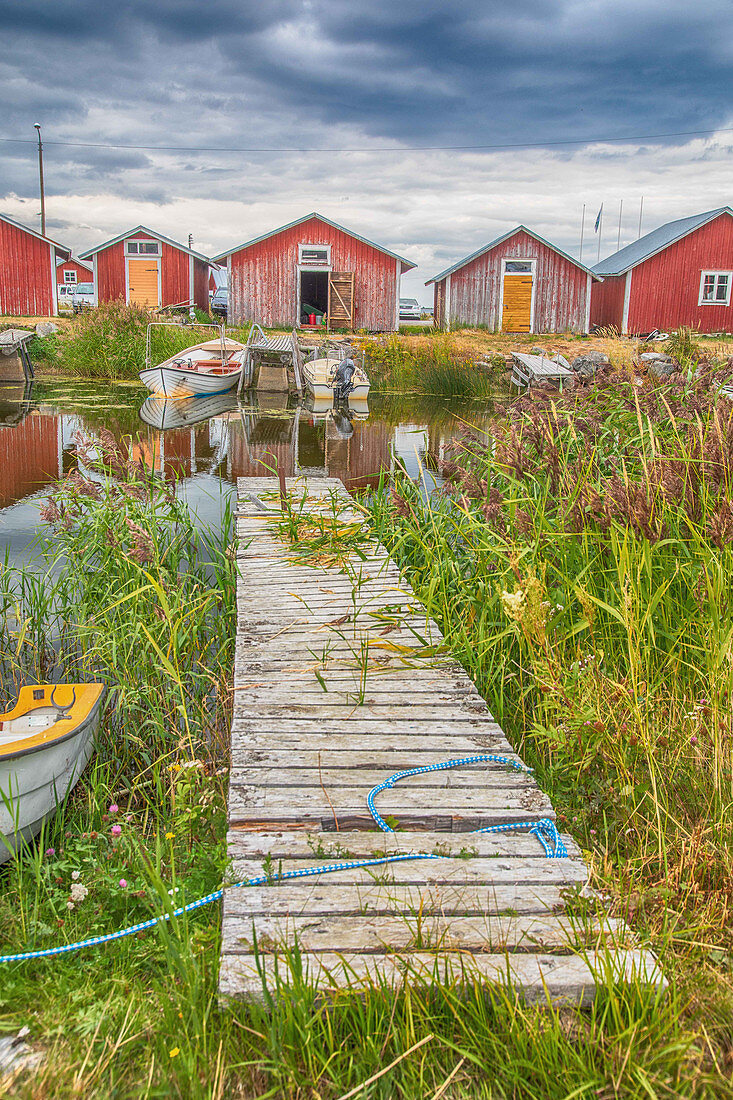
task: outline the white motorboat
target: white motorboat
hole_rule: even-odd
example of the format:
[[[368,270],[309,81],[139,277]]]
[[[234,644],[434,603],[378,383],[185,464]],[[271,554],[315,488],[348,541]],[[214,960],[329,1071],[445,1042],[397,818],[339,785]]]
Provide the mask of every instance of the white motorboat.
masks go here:
[[[39,833],[44,821],[52,815],[79,778],[92,753],[105,689],[102,683],[37,685],[21,688],[15,708],[0,715],[0,863],[5,862],[21,844]]]
[[[333,398],[335,376],[343,357],[336,354],[327,353],[325,356],[308,360],[303,363],[303,381],[315,398]],[[362,367],[355,363],[355,373],[352,379],[353,387],[348,396],[350,402],[354,399],[365,399],[369,392],[370,384],[369,379]]]
[[[144,422],[157,429],[165,430],[189,427],[215,417],[224,415],[237,409],[237,399],[235,394],[228,392],[209,397],[205,396],[182,398],[166,398],[152,395],[145,400],[139,411],[139,416]]]
[[[196,344],[177,353],[156,366],[147,366],[139,375],[142,382],[156,395],[169,398],[180,398],[203,395],[213,395],[225,393],[236,387],[240,379],[247,350],[245,345],[229,339],[220,339]]]

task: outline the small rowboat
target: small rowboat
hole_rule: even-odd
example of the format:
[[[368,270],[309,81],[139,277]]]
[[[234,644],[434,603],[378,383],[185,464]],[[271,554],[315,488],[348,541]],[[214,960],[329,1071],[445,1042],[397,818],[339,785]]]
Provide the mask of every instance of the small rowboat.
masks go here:
[[[227,339],[207,341],[187,348],[155,366],[146,367],[139,375],[142,382],[156,395],[168,398],[178,398],[225,393],[237,386],[240,378],[247,349],[243,344]]]
[[[105,688],[101,683],[83,684],[35,685],[21,688],[17,702],[13,709],[0,715],[0,863],[6,861],[21,844],[39,833],[44,821],[52,815],[66,795],[74,786],[91,756],[95,734],[98,727]]]
[[[336,355],[328,355],[309,360],[303,364],[303,378],[306,386],[315,398],[327,397],[332,399],[334,391],[334,379],[342,359]],[[353,399],[363,399],[368,396],[370,385],[369,378],[361,366],[355,364],[355,372],[352,379],[353,387],[349,394],[349,402]]]

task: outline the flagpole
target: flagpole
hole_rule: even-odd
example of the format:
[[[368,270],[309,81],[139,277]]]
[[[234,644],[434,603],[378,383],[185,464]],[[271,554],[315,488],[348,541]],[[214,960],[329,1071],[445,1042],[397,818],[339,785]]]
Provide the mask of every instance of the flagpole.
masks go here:
[[[600,262],[601,246],[602,231],[603,221],[603,202],[599,211],[598,226],[598,239],[597,262]]]
[[[644,198],[642,194],[640,201],[639,221],[638,228],[638,237],[641,238],[642,220],[643,206]]]
[[[584,203],[582,207],[582,212],[581,227],[580,238],[579,259],[582,264],[583,253],[584,233],[584,226],[586,210],[586,204]]]

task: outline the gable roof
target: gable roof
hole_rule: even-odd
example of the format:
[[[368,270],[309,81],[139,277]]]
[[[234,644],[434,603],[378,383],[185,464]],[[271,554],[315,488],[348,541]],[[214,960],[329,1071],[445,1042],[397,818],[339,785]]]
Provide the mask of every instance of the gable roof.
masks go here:
[[[601,275],[618,275],[623,274],[724,213],[733,214],[731,207],[724,207],[700,214],[670,222],[661,226],[603,260],[594,267],[594,273]]]
[[[48,244],[54,246],[57,252],[65,254],[67,260],[71,255],[71,250],[60,244],[54,240],[40,233],[17,221],[13,218],[5,214],[0,213],[0,219],[19,229]]]
[[[361,236],[316,212],[311,212],[305,216],[221,253],[213,258],[215,262],[219,262],[231,255],[315,218],[326,224],[399,261],[402,265],[402,272],[414,269],[417,265],[388,249],[368,239]]]
[[[90,258],[96,254],[128,238],[134,237],[138,233],[142,232],[153,238],[182,251],[210,265],[210,258],[190,248],[183,244],[154,231],[142,225],[138,225],[132,229],[124,232],[111,239],[80,254],[82,260]]]
[[[524,232],[541,244],[549,248],[566,259],[580,269],[590,275],[597,281],[603,281],[597,273],[584,265],[554,245],[523,225],[518,225],[498,238],[457,262],[426,282],[425,286],[441,281],[449,275],[486,253],[490,251],[520,231]]]
[[[71,255],[66,258],[61,257],[56,260],[56,266],[58,267],[67,262],[72,262],[87,269],[91,273],[93,273],[93,267],[89,264],[72,255]]]

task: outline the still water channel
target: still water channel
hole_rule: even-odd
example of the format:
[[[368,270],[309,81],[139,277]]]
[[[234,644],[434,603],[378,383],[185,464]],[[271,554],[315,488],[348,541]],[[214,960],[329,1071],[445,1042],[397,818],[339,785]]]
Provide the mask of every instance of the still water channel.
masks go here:
[[[275,463],[289,475],[339,476],[349,488],[376,486],[381,471],[390,471],[398,461],[430,491],[440,480],[435,470],[447,443],[464,423],[482,427],[491,409],[486,403],[453,406],[411,396],[400,398],[372,395],[367,403],[355,405],[348,416],[335,413],[329,404],[290,403],[278,395],[239,405],[233,395],[165,402],[151,397],[138,383],[110,384],[65,380],[36,382],[30,390],[20,385],[0,384],[0,561],[7,555],[11,564],[24,565],[34,557],[33,541],[39,530],[39,510],[51,485],[77,465],[74,449],[77,432],[93,439],[103,427],[119,440],[127,439],[134,455],[178,488],[202,523],[217,524],[224,502],[234,494],[237,477],[266,475]]]

